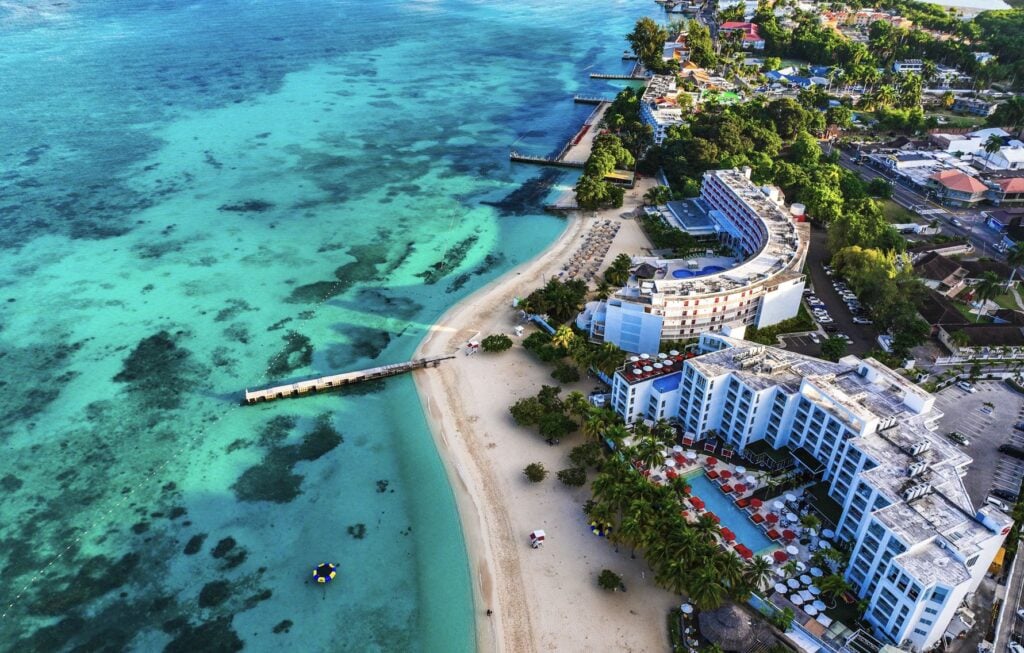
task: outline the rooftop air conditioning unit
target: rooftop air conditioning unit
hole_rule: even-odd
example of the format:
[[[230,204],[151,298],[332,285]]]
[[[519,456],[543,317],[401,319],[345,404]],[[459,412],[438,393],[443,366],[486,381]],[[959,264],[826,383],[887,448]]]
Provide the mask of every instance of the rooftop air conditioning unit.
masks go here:
[[[918,476],[927,470],[929,466],[927,462],[918,461],[909,465],[908,470],[909,476],[914,477]]]

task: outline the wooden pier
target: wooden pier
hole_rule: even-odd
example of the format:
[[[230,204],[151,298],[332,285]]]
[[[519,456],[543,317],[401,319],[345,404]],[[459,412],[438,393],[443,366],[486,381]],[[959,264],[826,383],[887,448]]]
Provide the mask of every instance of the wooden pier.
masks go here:
[[[590,73],[590,79],[618,80],[631,81],[649,81],[648,77],[644,75],[624,74]]]
[[[509,156],[511,161],[521,163],[530,163],[534,164],[558,167],[581,169],[585,167],[585,161],[564,160],[557,157],[549,157],[530,155],[525,155],[513,150]]]
[[[439,366],[442,361],[454,358],[454,355],[442,355],[418,359],[402,363],[388,365],[312,379],[263,389],[253,390],[245,389],[244,404],[248,405],[280,399],[297,397],[335,390],[344,386],[397,375],[419,369]]]
[[[574,95],[573,100],[576,103],[580,104],[599,105],[608,102],[612,102],[609,99],[596,96],[592,96]]]

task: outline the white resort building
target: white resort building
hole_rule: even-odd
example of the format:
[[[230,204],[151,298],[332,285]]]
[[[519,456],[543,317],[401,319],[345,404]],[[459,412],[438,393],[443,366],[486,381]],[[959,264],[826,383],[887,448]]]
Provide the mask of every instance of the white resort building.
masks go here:
[[[746,326],[766,327],[797,315],[805,282],[802,271],[809,240],[809,226],[802,221],[803,206],[795,205],[787,212],[778,188],[755,185],[750,179],[750,168],[708,171],[704,175],[699,199],[670,203],[662,216],[669,224],[700,238],[711,239],[711,248],[686,259],[663,259],[655,257],[633,257],[634,268],[627,285],[605,301],[589,303],[575,322],[594,342],[612,342],[628,352],[658,351],[660,341],[692,338],[709,331],[742,337]]]
[[[989,505],[974,509],[962,481],[972,460],[956,446],[933,431],[942,413],[934,407],[934,397],[874,360],[848,356],[836,363],[710,333],[700,337],[696,357],[664,354],[630,361],[614,375],[612,407],[629,422],[641,419],[675,419],[697,440],[712,434],[751,457],[752,447],[785,454],[827,487],[827,501],[835,501],[836,537],[851,552],[846,576],[858,598],[869,601],[865,616],[877,635],[908,650],[923,651],[938,643],[965,596],[978,587],[1010,528],[1011,518]]]

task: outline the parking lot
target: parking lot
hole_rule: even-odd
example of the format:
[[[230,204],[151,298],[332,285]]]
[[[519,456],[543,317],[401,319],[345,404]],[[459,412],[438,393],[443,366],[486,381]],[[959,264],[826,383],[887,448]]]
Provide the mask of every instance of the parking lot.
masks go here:
[[[1024,448],[1024,432],[1015,430],[1013,425],[1024,420],[1024,398],[1000,381],[980,381],[973,384],[977,392],[971,393],[952,385],[936,394],[936,407],[945,414],[939,424],[939,433],[959,432],[969,439],[969,445],[963,448],[974,460],[963,482],[974,505],[981,506],[994,488],[1016,495],[1024,478],[1024,461],[999,452],[998,447],[1004,444],[1014,444]],[[1013,500],[1001,499],[1011,505]]]
[[[811,234],[811,244],[807,259],[807,270],[810,276],[808,287],[812,288],[814,294],[822,303],[832,321],[823,325],[830,336],[835,332],[846,334],[853,342],[847,346],[847,352],[860,356],[879,346],[875,338],[877,333],[872,325],[854,324],[853,315],[833,285],[836,278],[827,274],[823,265],[829,262],[829,258],[825,229],[814,227]],[[820,354],[820,348],[806,350],[793,348],[801,353]]]

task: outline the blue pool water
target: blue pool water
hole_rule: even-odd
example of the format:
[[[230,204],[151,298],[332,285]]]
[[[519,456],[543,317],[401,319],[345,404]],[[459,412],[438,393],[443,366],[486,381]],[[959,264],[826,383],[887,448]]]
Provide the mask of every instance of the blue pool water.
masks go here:
[[[692,490],[692,495],[701,498],[705,503],[707,509],[720,517],[722,526],[726,526],[736,534],[737,542],[745,545],[756,553],[761,553],[766,549],[772,546],[773,542],[756,526],[749,520],[745,512],[736,507],[732,499],[728,497],[710,480],[701,473],[687,478]]]
[[[679,279],[696,277],[708,275],[724,271],[727,268],[715,265],[708,265],[698,271],[682,270],[675,270],[672,274],[673,277]]]

